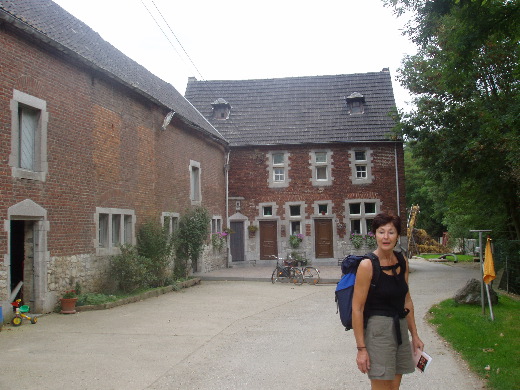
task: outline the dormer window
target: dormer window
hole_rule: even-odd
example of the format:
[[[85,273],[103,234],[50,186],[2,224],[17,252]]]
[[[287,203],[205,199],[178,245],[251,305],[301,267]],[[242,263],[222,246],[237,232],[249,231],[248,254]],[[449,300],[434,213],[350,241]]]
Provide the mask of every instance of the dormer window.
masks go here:
[[[350,115],[357,114],[363,114],[364,112],[365,99],[363,95],[357,92],[352,93],[352,94],[345,98],[346,100],[347,108]]]
[[[225,120],[229,118],[230,112],[232,107],[231,106],[226,100],[222,98],[219,98],[212,103],[211,104],[213,109],[213,113],[212,117],[215,119],[220,120]]]

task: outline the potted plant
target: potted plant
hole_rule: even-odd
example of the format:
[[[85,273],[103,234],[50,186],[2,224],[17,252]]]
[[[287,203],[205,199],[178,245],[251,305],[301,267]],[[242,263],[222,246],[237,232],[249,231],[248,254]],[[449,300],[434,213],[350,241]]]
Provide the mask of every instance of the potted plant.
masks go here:
[[[363,245],[364,239],[363,235],[354,233],[352,233],[350,237],[351,242],[354,248],[359,249]]]
[[[60,313],[63,314],[73,314],[77,313],[75,308],[78,297],[78,292],[75,290],[68,290],[63,294],[62,298],[60,298],[61,309]]]
[[[289,243],[291,247],[291,248],[295,249],[299,247],[305,235],[297,233],[299,234],[294,234],[289,236]]]

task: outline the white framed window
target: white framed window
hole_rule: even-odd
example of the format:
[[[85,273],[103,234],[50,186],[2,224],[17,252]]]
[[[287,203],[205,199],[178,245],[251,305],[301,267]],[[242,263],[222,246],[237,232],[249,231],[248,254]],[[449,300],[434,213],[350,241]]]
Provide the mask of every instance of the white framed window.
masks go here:
[[[211,232],[212,234],[220,232],[222,232],[222,217],[220,216],[214,216],[212,217],[211,226]]]
[[[310,151],[310,167],[312,174],[311,182],[315,186],[326,186],[332,184],[331,171],[331,160],[332,152],[330,151],[316,150],[318,151]]]
[[[305,214],[305,202],[290,202],[285,204],[285,212],[286,217],[289,221],[288,225],[289,227],[289,235],[299,234],[303,234],[303,221]]]
[[[350,150],[350,163],[352,171],[351,179],[353,184],[368,184],[372,183],[373,179],[371,171],[372,167],[372,161],[371,150],[367,148],[358,148],[360,149]]]
[[[46,181],[46,175],[48,171],[47,154],[47,127],[49,116],[47,110],[46,101],[17,90],[13,90],[13,97],[10,102],[11,116],[11,152],[9,158],[9,163],[13,177],[42,181]]]
[[[171,212],[163,212],[161,215],[161,225],[167,230],[170,235],[174,234],[178,227],[180,214],[179,213]]]
[[[345,208],[346,224],[349,228],[349,234],[356,234],[367,235],[371,230],[373,219],[380,209],[380,201],[372,199],[354,199],[345,201]]]
[[[263,206],[262,209],[262,216],[272,216],[273,214],[273,210],[272,206]]]
[[[268,182],[269,187],[272,188],[287,187],[289,183],[288,174],[289,167],[288,160],[289,154],[285,151],[276,151],[268,153],[268,169],[269,173]]]
[[[112,208],[102,208],[96,207],[95,220],[97,231],[97,236],[95,241],[96,255],[110,255],[119,253],[119,246],[123,244],[135,244],[135,214],[133,210]]]
[[[190,172],[190,199],[193,204],[200,204],[202,199],[201,198],[201,170],[200,163],[196,161],[190,160],[189,170]]]

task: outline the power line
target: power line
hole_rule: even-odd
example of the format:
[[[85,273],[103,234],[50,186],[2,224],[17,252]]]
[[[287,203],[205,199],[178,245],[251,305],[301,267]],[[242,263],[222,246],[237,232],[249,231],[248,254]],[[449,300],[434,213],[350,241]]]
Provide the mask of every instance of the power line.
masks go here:
[[[171,41],[170,39],[161,26],[146,5],[143,0],[140,0],[142,4],[145,8],[165,37],[170,44],[170,45],[175,51],[181,60],[184,62],[184,60],[179,52]]]

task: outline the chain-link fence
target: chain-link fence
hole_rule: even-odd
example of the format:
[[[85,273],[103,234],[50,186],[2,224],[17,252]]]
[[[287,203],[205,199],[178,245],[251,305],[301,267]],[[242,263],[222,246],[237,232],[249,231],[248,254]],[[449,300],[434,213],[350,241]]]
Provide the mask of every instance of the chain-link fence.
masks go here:
[[[497,275],[498,287],[502,290],[515,294],[520,294],[520,240],[498,240],[493,240],[494,248],[494,257],[495,268]]]

